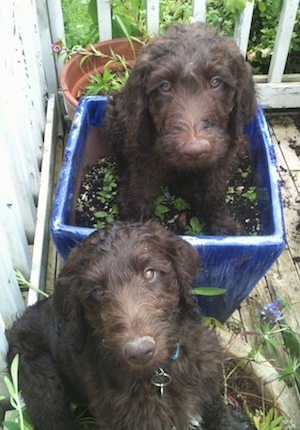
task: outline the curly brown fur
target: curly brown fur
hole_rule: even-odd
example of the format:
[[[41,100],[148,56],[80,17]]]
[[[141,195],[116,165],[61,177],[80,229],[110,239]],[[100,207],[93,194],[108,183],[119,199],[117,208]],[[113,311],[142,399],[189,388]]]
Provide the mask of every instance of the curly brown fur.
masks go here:
[[[214,330],[203,324],[191,292],[191,286],[198,269],[198,255],[191,245],[157,224],[149,222],[144,224],[114,224],[94,233],[74,249],[58,277],[53,296],[27,309],[25,313],[6,333],[9,344],[8,361],[9,366],[16,354],[20,355],[19,379],[20,387],[35,430],[73,430],[77,428],[71,415],[69,405],[71,401],[86,405],[94,416],[98,430],[171,430],[173,425],[178,430],[193,429],[191,421],[202,419],[207,430],[241,430],[249,428],[247,423],[236,416],[224,405],[221,396],[223,354]],[[172,379],[161,398],[158,388],[150,382],[158,369],[163,369]],[[178,357],[172,357],[178,346]]]
[[[162,37],[155,39],[141,49],[127,83],[121,92],[113,96],[109,101],[106,125],[113,153],[115,154],[121,175],[120,198],[120,208],[125,219],[136,220],[145,220],[153,217],[153,202],[162,184],[170,186],[172,192],[185,198],[190,202],[194,211],[206,221],[208,232],[212,234],[239,234],[243,232],[242,226],[236,223],[227,212],[225,202],[228,174],[238,154],[245,145],[244,124],[254,116],[256,109],[256,101],[255,90],[250,66],[244,59],[234,41],[221,35],[201,22],[187,25],[173,25]]]

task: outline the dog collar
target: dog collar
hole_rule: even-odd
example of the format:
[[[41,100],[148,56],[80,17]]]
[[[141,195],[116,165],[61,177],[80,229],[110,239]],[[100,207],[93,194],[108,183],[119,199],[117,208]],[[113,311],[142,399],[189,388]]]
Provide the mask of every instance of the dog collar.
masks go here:
[[[177,343],[175,349],[175,350],[172,356],[171,357],[172,360],[175,361],[179,358],[180,350],[180,343]]]
[[[171,383],[172,379],[170,375],[167,373],[161,368],[159,368],[152,377],[151,379],[151,383],[156,387],[159,389],[159,393],[162,398],[164,394],[164,388]],[[179,357],[180,351],[180,345],[181,344],[177,343],[175,349],[175,350],[171,358],[172,361],[176,361]]]

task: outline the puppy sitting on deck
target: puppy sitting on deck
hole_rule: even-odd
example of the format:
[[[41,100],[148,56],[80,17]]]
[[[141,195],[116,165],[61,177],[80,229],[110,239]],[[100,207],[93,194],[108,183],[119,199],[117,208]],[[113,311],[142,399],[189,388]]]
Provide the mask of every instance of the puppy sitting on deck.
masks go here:
[[[250,65],[245,61],[236,44],[232,39],[218,35],[216,31],[199,22],[187,25],[174,25],[161,37],[154,39],[141,49],[129,78],[123,89],[108,100],[108,112],[106,118],[106,128],[112,151],[116,158],[121,180],[119,205],[124,219],[139,221],[153,218],[153,203],[163,185],[168,185],[171,193],[188,201],[194,213],[204,219],[209,235],[238,235],[244,232],[243,226],[234,221],[226,209],[226,196],[228,176],[239,154],[243,153],[246,139],[244,132],[245,123],[254,116],[256,109],[256,96]]]
[[[93,233],[72,251],[57,280],[53,295],[27,309],[25,313],[6,333],[9,344],[8,361],[9,366],[17,353],[20,357],[19,374],[21,391],[27,406],[27,410],[35,430],[73,430],[77,428],[70,409],[70,401],[86,406],[95,419],[97,430],[183,430],[193,429],[220,430],[250,430],[249,423],[222,402],[222,376],[223,354],[213,329],[202,323],[191,289],[199,266],[198,255],[191,245],[155,222],[129,224],[115,223]]]

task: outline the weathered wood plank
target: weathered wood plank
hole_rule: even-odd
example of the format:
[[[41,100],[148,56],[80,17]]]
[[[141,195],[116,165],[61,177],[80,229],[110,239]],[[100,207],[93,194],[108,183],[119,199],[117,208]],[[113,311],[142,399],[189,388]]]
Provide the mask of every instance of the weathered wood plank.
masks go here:
[[[57,276],[60,271],[62,263],[53,242],[50,237],[49,243],[48,256],[47,270],[46,275],[46,281],[45,290],[47,294],[52,294],[54,289],[54,284]],[[53,182],[53,186],[54,194],[56,189],[59,176],[60,169],[62,161],[64,148],[64,143],[62,139],[58,139],[56,143],[55,151],[56,151],[55,158],[54,177]]]
[[[292,304],[287,316],[287,321],[296,331],[300,333],[300,239],[300,200],[299,196],[300,152],[298,153],[291,147],[291,143],[300,143],[300,134],[295,124],[293,124],[293,118],[281,117],[273,117],[270,121],[273,131],[273,136],[276,142],[275,148],[280,170],[279,170],[282,183],[282,192],[284,207],[286,230],[286,234],[288,243],[289,259],[284,261],[282,269],[277,276],[272,278],[276,289],[285,292],[287,298]],[[283,277],[283,282],[279,287],[278,283]]]
[[[1,165],[0,174],[0,193],[1,197],[0,202],[0,223],[7,241],[7,246],[10,252],[12,263],[14,267],[19,269],[25,276],[29,276],[30,271],[31,261],[27,239],[26,237],[21,215],[22,207],[20,207],[16,196],[17,191],[14,186],[13,179],[7,165],[5,163]]]
[[[55,147],[57,135],[57,125],[58,121],[55,100],[55,95],[50,95],[48,102],[45,131],[43,160],[41,174],[41,185],[39,195],[37,218],[32,260],[32,267],[30,281],[33,285],[43,290],[45,289],[45,283],[48,254],[48,247],[50,234],[49,230],[52,201],[53,179],[53,173],[55,158]],[[37,301],[39,295],[34,291],[29,289],[28,298],[28,305],[31,305]]]
[[[282,185],[282,194],[286,227],[286,232],[288,244],[279,258],[268,271],[266,275],[257,285],[249,296],[242,304],[238,312],[237,310],[232,318],[241,323],[242,330],[246,331],[252,331],[261,325],[261,321],[260,313],[264,305],[277,299],[281,299],[286,301],[292,305],[284,309],[285,320],[295,332],[300,333],[300,283],[299,268],[295,262],[295,257],[300,254],[300,235],[296,228],[300,221],[299,212],[299,206],[295,203],[299,195],[298,190],[293,180],[293,175],[290,169],[290,164],[294,167],[299,167],[299,160],[289,146],[291,137],[298,139],[299,134],[293,120],[290,116],[271,116],[268,118],[271,125],[271,134],[275,149]],[[283,366],[285,362],[285,357],[284,348],[279,348],[271,354],[264,349],[263,352],[270,360],[276,360],[277,366]],[[256,345],[255,337],[248,336],[246,341],[252,345]],[[283,345],[283,338],[279,334],[276,338],[280,346]]]
[[[6,327],[10,326],[18,314],[21,315],[25,308],[21,293],[14,274],[13,263],[10,254],[6,236],[1,226],[0,227],[0,268],[1,266],[0,275],[0,315]],[[1,349],[1,342],[0,347]]]
[[[270,109],[275,109],[300,108],[300,87],[299,82],[285,82],[283,83],[258,83],[256,84],[258,95],[258,99],[260,104],[263,108]]]

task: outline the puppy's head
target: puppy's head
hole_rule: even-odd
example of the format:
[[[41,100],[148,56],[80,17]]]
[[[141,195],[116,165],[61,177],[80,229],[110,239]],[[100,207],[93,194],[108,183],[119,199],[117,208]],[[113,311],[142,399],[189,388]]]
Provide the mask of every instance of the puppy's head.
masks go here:
[[[229,38],[218,35],[216,31],[201,23],[185,25],[176,25],[171,27],[164,36],[152,40],[150,44],[142,48],[123,92],[123,106],[127,111],[129,124],[136,124],[129,133],[137,133],[136,137],[142,150],[156,142],[155,150],[161,154],[166,163],[182,168],[199,167],[206,167],[225,157],[230,147],[237,145],[243,132],[243,125],[254,115],[256,108],[256,96],[250,66],[246,63],[235,42]]]
[[[118,352],[120,360],[134,361],[136,357],[132,353],[132,343],[134,339],[150,340],[155,346],[149,365],[154,361],[159,363],[171,355],[178,338],[178,330],[182,317],[188,312],[196,315],[197,307],[191,293],[191,286],[196,276],[199,265],[198,255],[191,245],[153,221],[145,223],[112,223],[102,230],[96,231],[74,249],[71,254],[58,278],[54,294],[54,302],[58,313],[69,327],[77,342],[82,338],[79,344],[83,345],[86,331],[91,333],[109,349]],[[138,365],[145,359],[138,357]]]

